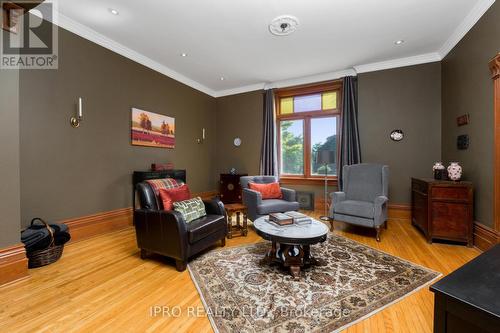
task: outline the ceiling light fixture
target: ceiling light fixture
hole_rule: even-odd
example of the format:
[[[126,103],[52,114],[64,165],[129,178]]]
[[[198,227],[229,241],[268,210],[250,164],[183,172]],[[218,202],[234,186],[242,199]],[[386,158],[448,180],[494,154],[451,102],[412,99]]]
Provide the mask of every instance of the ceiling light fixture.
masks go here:
[[[403,40],[398,40],[394,42],[396,45],[401,45],[406,42]]]
[[[187,53],[181,53],[181,57],[187,57]]]
[[[119,15],[119,11],[115,9],[111,8],[108,9],[111,14],[115,15]]]
[[[271,33],[277,36],[285,36],[290,34],[296,31],[298,27],[299,23],[298,19],[296,17],[288,15],[282,15],[273,19],[269,25],[269,29]]]
[[[224,77],[220,77],[220,80],[223,81],[226,79]]]

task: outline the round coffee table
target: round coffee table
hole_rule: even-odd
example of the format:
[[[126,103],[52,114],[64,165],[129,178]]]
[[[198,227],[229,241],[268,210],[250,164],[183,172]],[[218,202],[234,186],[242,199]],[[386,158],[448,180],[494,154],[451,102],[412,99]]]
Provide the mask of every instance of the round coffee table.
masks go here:
[[[290,273],[295,279],[299,278],[301,269],[313,265],[321,265],[324,263],[319,259],[315,258],[311,255],[310,246],[322,242],[326,240],[329,229],[326,225],[313,219],[310,224],[296,224],[281,226],[268,221],[268,216],[257,218],[253,223],[257,234],[263,238],[272,242],[271,248],[268,252],[263,260],[268,264],[273,264],[278,263],[290,269]]]

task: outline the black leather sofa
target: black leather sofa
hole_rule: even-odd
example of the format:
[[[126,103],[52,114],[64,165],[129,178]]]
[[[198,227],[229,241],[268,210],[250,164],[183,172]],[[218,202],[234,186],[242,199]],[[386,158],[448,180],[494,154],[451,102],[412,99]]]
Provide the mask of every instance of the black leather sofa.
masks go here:
[[[218,199],[204,200],[207,215],[189,223],[185,222],[183,217],[179,212],[162,210],[154,191],[147,182],[142,182],[136,185],[136,189],[140,204],[140,208],[134,210],[134,221],[138,246],[141,250],[141,258],[145,258],[152,253],[157,253],[175,259],[177,271],[184,271],[189,258],[213,245],[220,240],[222,246],[225,246],[225,238],[227,234],[227,218],[223,203]]]

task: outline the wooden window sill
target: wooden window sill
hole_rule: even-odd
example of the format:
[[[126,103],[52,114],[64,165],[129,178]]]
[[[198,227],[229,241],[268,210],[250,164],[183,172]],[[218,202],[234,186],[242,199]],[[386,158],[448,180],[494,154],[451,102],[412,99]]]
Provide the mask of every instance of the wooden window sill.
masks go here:
[[[283,176],[281,177],[280,178],[280,183],[282,184],[299,185],[324,185],[324,178],[315,177],[313,178],[307,178],[289,177]],[[331,186],[336,186],[338,182],[336,178],[328,178],[328,185]]]

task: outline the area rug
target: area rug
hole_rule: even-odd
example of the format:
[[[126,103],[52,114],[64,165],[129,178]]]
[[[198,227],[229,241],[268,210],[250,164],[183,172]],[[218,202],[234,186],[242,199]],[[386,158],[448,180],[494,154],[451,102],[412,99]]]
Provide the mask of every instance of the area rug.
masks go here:
[[[279,266],[270,266],[260,262],[269,249],[270,243],[266,242],[208,252],[190,263],[189,268],[192,278],[200,294],[214,331],[219,333],[234,332],[332,332],[339,331],[379,311],[431,282],[441,274],[343,237],[330,234],[326,242],[312,246],[311,253],[325,261],[325,265],[313,267],[303,270],[299,279],[294,280],[287,271]]]

